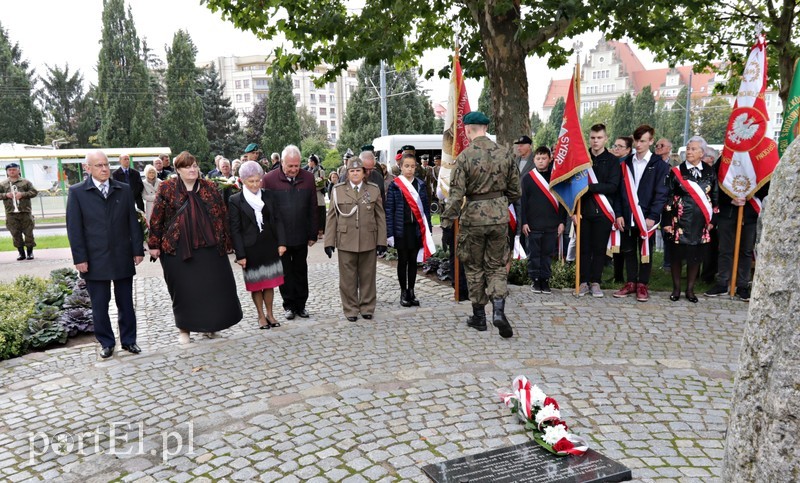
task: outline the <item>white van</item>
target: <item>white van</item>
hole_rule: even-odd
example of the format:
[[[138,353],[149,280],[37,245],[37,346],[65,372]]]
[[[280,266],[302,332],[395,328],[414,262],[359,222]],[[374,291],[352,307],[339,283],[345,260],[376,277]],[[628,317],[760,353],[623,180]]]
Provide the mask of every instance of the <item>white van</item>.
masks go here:
[[[440,155],[442,151],[442,146],[443,134],[414,134],[410,135],[392,135],[375,138],[372,143],[376,154],[380,162],[389,166],[393,166],[397,151],[405,145],[411,145],[415,147],[416,154],[418,158],[422,155],[428,154],[431,161],[434,155]]]

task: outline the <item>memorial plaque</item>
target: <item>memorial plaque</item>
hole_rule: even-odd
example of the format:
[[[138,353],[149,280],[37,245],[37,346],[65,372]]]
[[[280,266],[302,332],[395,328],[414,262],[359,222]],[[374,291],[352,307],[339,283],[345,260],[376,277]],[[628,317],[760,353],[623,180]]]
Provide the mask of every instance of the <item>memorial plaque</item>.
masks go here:
[[[526,443],[425,466],[422,470],[436,483],[501,483],[505,482],[552,483],[576,483],[629,481],[632,477],[630,469],[591,449],[581,456],[557,456],[549,452],[533,441]]]

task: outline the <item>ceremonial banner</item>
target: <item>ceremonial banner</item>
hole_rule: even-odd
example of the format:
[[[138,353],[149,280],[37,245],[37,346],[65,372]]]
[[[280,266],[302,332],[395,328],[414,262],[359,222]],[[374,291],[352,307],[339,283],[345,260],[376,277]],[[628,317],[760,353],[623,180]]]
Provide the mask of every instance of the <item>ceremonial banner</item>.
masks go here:
[[[573,215],[578,198],[588,190],[589,178],[586,170],[591,167],[591,160],[582,133],[576,102],[576,79],[580,79],[574,74],[570,86],[561,127],[553,154],[554,158],[554,165],[551,176],[550,185],[551,190],[565,207],[569,214]]]
[[[470,108],[457,50],[453,57],[453,66],[451,75],[447,110],[445,117],[442,150],[442,162],[437,182],[436,196],[442,200],[447,200],[449,193],[449,188],[451,172],[455,165],[455,160],[459,153],[469,146],[470,142],[466,135],[463,119],[463,115],[470,112]]]
[[[767,134],[768,115],[764,96],[767,84],[766,40],[762,33],[751,50],[743,71],[741,84],[726,131],[726,136],[719,173],[720,187],[727,194],[733,198],[751,198],[758,189],[768,182],[779,160],[777,145]]]
[[[800,132],[800,122],[798,122],[800,115],[800,70],[797,69],[797,63],[796,61],[794,77],[789,92],[787,105],[784,107],[783,122],[778,143],[779,149],[779,156],[781,157],[793,140],[797,137]]]

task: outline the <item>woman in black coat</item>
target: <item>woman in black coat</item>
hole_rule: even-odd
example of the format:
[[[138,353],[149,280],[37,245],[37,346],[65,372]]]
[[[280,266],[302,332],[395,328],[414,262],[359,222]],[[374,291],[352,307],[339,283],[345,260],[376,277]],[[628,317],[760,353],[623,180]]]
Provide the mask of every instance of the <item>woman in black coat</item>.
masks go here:
[[[240,168],[240,177],[244,185],[242,191],[231,196],[229,203],[229,220],[232,240],[237,262],[244,270],[245,287],[250,292],[258,313],[258,321],[260,329],[268,329],[280,326],[273,314],[274,288],[283,284],[283,266],[280,258],[286,250],[286,238],[278,210],[274,206],[267,192],[260,188],[264,171],[257,162],[247,161]]]
[[[683,259],[687,261],[687,280],[686,299],[695,304],[698,300],[694,292],[694,286],[706,246],[710,239],[709,231],[713,228],[715,214],[718,210],[718,186],[716,174],[712,168],[701,161],[708,143],[700,136],[694,136],[688,141],[686,149],[686,162],[671,169],[666,181],[669,192],[669,199],[665,207],[662,219],[664,230],[671,239],[666,241],[674,244],[671,254],[671,270],[673,282],[673,290],[669,300],[676,301],[680,298],[680,281]]]

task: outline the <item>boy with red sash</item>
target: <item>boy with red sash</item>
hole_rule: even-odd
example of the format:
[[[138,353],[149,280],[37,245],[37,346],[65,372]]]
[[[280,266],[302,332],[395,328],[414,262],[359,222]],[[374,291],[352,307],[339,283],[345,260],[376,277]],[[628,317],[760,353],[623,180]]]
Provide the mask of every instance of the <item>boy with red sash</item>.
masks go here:
[[[612,296],[619,298],[635,293],[637,301],[646,302],[649,298],[648,285],[652,267],[651,256],[654,246],[656,228],[660,222],[662,211],[668,199],[668,190],[665,182],[670,166],[659,157],[652,154],[650,148],[654,141],[654,129],[647,124],[637,127],[634,133],[634,152],[621,163],[622,178],[616,211],[617,215],[617,226],[621,231],[621,250],[624,256],[628,282]]]
[[[550,294],[551,261],[559,239],[564,230],[567,213],[565,209],[557,200],[549,188],[551,172],[551,152],[547,147],[541,146],[536,149],[533,159],[534,169],[521,175],[521,187],[522,191],[520,221],[522,225],[522,233],[527,239],[528,261],[527,267],[528,275],[532,282],[530,290],[534,293]]]

